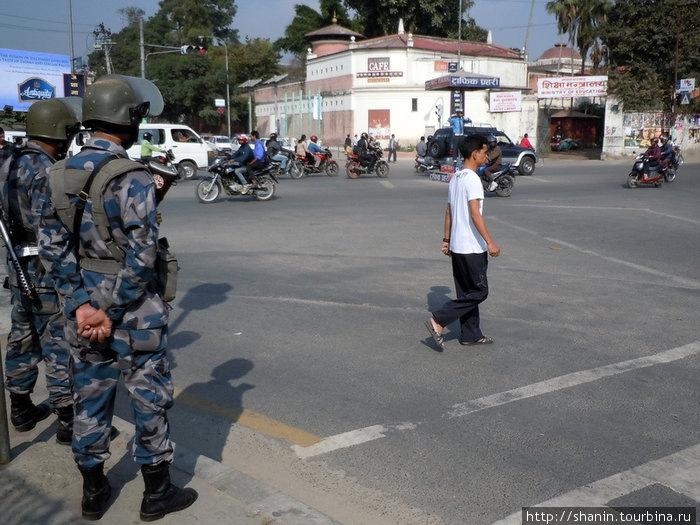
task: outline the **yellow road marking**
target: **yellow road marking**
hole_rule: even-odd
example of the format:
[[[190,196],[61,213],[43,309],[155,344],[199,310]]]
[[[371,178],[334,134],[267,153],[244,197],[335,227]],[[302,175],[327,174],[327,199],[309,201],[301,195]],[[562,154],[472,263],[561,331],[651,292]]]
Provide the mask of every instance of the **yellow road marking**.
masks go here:
[[[227,419],[267,435],[287,441],[291,444],[306,447],[319,443],[322,438],[297,428],[285,424],[279,421],[240,407],[233,407],[229,408],[216,405],[209,399],[180,389],[174,388],[175,400],[190,407],[205,411]]]

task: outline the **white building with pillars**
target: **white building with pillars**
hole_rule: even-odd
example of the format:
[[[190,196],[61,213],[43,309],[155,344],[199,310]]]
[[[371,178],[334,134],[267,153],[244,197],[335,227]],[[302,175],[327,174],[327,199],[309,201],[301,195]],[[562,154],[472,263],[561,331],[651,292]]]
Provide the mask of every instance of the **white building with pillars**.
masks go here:
[[[489,123],[503,130],[516,142],[524,132],[536,137],[538,112],[536,96],[528,95],[527,61],[519,51],[492,44],[415,35],[405,33],[400,22],[398,34],[361,40],[362,36],[335,24],[305,35],[313,43],[307,56],[306,77],[304,82],[269,85],[262,84],[254,91],[257,128],[263,137],[274,131],[283,136],[318,135],[325,145],[341,145],[348,134],[352,136],[367,130],[385,143],[393,133],[402,146],[414,146],[422,135],[428,136],[441,127],[460,102],[458,92],[463,94],[464,114],[476,123]],[[461,69],[460,76],[493,79],[476,87],[454,88],[435,81]],[[509,102],[506,106],[493,103],[500,95],[508,96]]]

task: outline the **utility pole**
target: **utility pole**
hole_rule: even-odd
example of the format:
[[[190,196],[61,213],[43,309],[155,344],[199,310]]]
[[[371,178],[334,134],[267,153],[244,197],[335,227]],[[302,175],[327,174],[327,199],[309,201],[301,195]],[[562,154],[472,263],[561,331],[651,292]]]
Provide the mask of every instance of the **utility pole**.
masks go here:
[[[69,31],[70,54],[71,62],[71,73],[75,72],[75,64],[74,45],[73,36],[72,13],[72,7],[71,0],[68,0],[68,9]]]
[[[96,40],[95,49],[99,49],[104,50],[105,56],[107,75],[112,73],[112,66],[110,54],[110,47],[115,44],[111,39],[111,31],[105,27],[101,22],[93,32]]]

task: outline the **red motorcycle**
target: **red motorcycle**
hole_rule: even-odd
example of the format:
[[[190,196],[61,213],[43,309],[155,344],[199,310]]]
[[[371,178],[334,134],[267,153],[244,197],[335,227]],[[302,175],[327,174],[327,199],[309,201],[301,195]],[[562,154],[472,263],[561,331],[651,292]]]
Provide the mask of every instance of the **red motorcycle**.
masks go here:
[[[346,173],[349,178],[358,178],[363,173],[370,173],[375,172],[379,178],[383,178],[387,177],[389,170],[388,163],[382,159],[383,153],[381,148],[370,148],[366,151],[375,157],[373,162],[362,160],[355,153],[347,152]]]
[[[313,154],[314,158],[310,160],[305,156],[299,155],[297,153],[296,157],[302,162],[304,167],[303,172],[305,176],[311,173],[320,173],[324,172],[331,177],[337,176],[339,169],[338,163],[334,160],[332,160],[332,153],[328,148],[324,148],[324,153],[317,153]],[[316,157],[320,157],[321,161],[317,168],[315,165]]]

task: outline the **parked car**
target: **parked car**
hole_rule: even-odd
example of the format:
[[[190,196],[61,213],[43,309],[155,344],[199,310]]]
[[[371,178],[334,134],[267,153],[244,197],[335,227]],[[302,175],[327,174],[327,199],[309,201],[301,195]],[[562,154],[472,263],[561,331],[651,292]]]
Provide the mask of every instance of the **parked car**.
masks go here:
[[[530,175],[534,173],[537,157],[534,150],[514,144],[505,133],[492,126],[467,126],[464,131],[464,135],[480,134],[486,137],[490,135],[495,136],[502,151],[503,163],[509,163],[518,170],[521,175]],[[453,130],[450,126],[437,130],[428,144],[428,154],[441,163],[450,163],[453,156]]]
[[[226,155],[230,154],[238,149],[238,144],[237,139],[219,135],[202,135],[203,140],[210,144],[216,151],[218,155]]]

